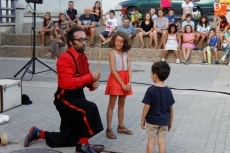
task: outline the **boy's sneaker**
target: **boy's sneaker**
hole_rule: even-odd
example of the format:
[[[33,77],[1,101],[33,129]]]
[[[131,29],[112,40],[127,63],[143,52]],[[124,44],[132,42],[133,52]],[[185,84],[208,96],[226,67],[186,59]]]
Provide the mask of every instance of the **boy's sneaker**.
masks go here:
[[[176,64],[180,64],[180,59],[176,59]]]
[[[219,63],[217,60],[213,63],[216,65],[220,64]]]
[[[204,60],[200,63],[203,65],[207,65],[208,64],[207,61]]]
[[[188,65],[189,63],[186,59],[186,63],[184,64]]]
[[[230,62],[229,61],[228,66],[230,66]]]
[[[185,65],[187,61],[185,60],[183,62]]]
[[[165,58],[162,58],[161,61],[165,61]]]
[[[29,143],[35,140],[39,139],[40,134],[41,130],[33,126],[32,126],[29,131],[29,132],[26,136],[24,143],[24,147],[28,147]]]

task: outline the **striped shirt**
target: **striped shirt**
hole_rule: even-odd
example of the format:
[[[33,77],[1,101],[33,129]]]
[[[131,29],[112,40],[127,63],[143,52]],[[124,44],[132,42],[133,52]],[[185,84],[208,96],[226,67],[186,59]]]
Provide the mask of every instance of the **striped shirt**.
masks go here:
[[[135,31],[132,25],[127,26],[129,27],[124,27],[123,25],[119,25],[117,29],[117,31],[120,31],[126,33],[128,35],[135,34]]]

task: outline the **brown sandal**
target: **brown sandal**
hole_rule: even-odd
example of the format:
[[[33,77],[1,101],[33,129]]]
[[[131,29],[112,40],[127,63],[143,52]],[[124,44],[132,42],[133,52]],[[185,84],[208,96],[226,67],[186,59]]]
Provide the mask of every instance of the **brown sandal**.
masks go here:
[[[113,129],[107,129],[106,132],[107,137],[111,139],[116,139],[117,138],[116,135],[115,136],[112,130]]]
[[[117,133],[122,133],[130,135],[133,135],[133,132],[129,130],[124,126],[118,126],[117,131],[119,132]]]

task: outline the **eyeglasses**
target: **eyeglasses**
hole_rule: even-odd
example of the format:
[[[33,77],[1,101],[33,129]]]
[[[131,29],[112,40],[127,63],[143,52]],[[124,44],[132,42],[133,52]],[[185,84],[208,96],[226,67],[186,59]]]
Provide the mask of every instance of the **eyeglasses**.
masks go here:
[[[90,40],[87,38],[81,38],[77,39],[71,39],[73,40],[80,41],[78,42],[83,43],[83,41],[88,42]]]

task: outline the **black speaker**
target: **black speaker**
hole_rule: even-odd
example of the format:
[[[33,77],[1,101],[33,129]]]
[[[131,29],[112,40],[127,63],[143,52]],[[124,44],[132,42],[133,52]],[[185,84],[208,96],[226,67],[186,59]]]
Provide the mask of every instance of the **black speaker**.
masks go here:
[[[27,3],[33,3],[42,4],[43,2],[43,0],[26,0]]]

